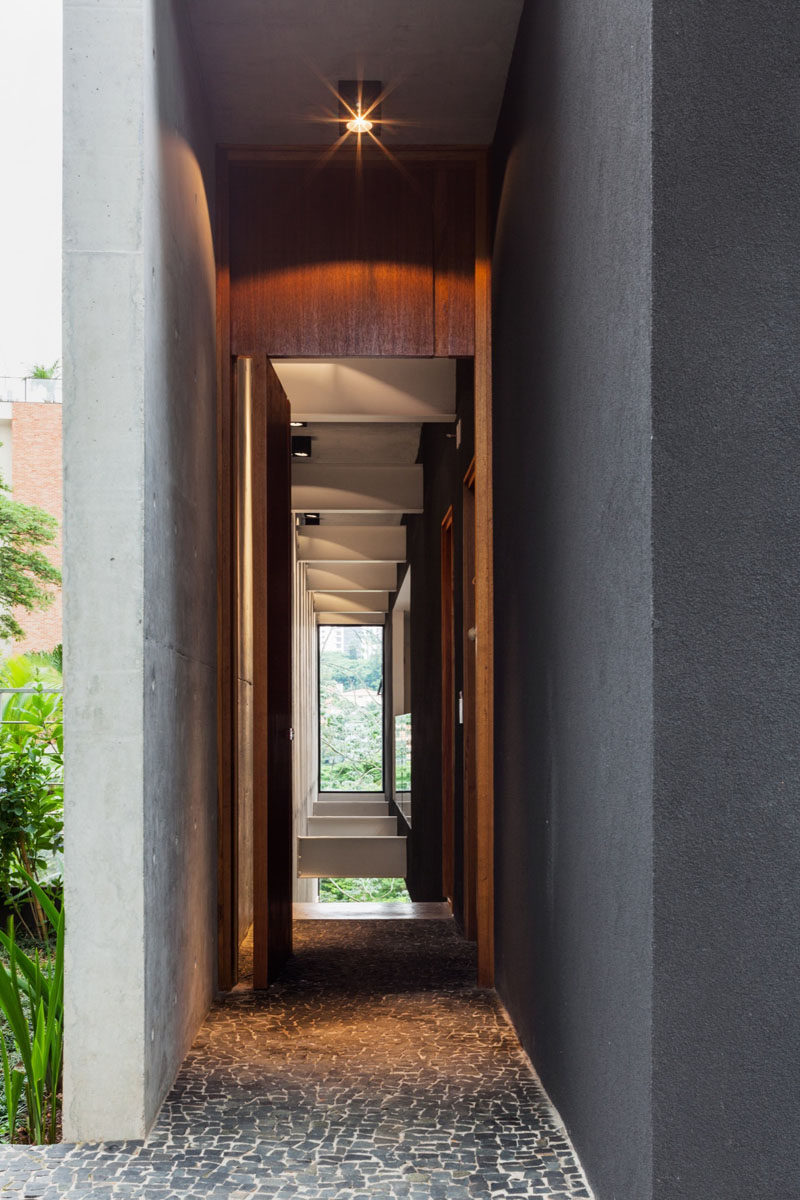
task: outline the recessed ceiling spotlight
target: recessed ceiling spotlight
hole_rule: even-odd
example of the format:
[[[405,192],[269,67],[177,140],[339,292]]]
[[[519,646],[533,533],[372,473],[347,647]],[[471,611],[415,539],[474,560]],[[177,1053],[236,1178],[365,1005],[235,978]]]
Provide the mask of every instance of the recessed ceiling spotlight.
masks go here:
[[[311,447],[312,439],[308,436],[291,436],[291,457],[306,458],[311,458]]]
[[[341,136],[350,133],[358,135],[369,134],[380,137],[382,82],[377,80],[346,80],[338,82],[339,107],[339,131]]]
[[[306,513],[304,516],[304,524],[312,526],[316,526],[320,525],[320,513]]]
[[[358,116],[346,122],[346,128],[348,132],[357,134],[368,133],[373,129],[373,122],[364,116]]]

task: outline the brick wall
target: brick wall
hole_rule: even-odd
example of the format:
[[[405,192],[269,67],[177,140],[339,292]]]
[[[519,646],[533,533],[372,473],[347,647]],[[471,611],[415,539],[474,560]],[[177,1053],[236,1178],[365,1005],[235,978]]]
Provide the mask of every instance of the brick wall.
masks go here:
[[[62,408],[60,404],[14,403],[12,416],[13,494],[15,500],[40,507],[58,519],[59,529],[56,544],[48,556],[59,568],[61,564],[62,479]],[[49,607],[29,613],[20,609],[14,614],[27,635],[13,647],[17,653],[33,650],[50,650],[62,640],[62,610],[60,588]]]

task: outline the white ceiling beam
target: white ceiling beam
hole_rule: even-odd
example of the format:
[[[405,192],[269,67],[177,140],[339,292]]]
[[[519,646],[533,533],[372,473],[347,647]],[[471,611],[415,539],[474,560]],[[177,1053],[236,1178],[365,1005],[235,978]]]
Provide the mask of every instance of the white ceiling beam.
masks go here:
[[[387,591],[364,591],[360,593],[314,593],[314,611],[321,613],[384,613],[388,611],[389,595]]]
[[[428,359],[390,359],[274,360],[274,367],[290,401],[293,419],[315,423],[328,422],[445,422],[455,420],[456,362],[452,358]]]
[[[384,590],[395,591],[397,583],[397,565],[392,563],[354,563],[349,566],[327,567],[323,568],[317,567],[308,568],[306,576],[306,586],[309,591],[342,592],[350,592],[364,590]]]
[[[375,562],[382,563],[404,562],[406,558],[406,529],[403,525],[385,526],[369,525],[365,526],[324,524],[317,526],[302,526],[302,532],[298,534],[298,558],[300,562],[321,563]]]
[[[421,464],[372,466],[341,464],[330,465],[294,461],[292,472],[292,507],[294,512],[382,512],[419,513],[423,511],[423,468]]]
[[[368,625],[385,625],[385,615],[381,613],[348,614],[332,613],[321,613],[316,615],[317,624],[322,626],[335,625],[351,626]]]

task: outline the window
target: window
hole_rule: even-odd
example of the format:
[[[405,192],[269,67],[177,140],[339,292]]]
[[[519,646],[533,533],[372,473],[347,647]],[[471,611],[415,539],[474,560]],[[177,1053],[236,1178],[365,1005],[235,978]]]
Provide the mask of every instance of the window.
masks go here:
[[[356,626],[319,626],[319,703],[320,791],[383,792],[383,627],[374,625]]]

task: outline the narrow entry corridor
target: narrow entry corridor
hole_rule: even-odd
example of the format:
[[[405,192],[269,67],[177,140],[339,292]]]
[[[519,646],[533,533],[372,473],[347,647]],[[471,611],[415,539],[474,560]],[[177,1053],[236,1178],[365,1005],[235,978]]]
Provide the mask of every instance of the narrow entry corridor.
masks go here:
[[[5,1154],[6,1195],[42,1197],[106,1197],[110,1200],[273,1197],[283,1200],[370,1200],[531,1196],[556,1198],[589,1196],[565,1139],[493,992],[474,988],[474,948],[457,933],[451,920],[296,920],[295,954],[274,986],[264,994],[242,987],[213,1007],[145,1144],[12,1149]]]

